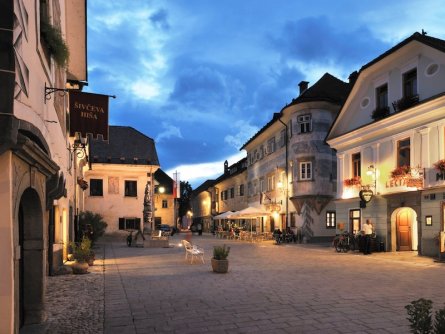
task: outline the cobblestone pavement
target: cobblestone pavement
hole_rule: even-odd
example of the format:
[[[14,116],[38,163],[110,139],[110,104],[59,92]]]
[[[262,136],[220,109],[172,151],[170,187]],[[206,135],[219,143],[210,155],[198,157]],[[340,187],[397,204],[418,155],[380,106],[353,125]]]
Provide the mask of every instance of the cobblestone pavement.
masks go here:
[[[443,280],[445,264],[435,263],[432,259],[416,256],[413,252],[377,253],[367,256],[356,253],[337,253],[330,247],[293,244],[275,245],[271,242],[251,243],[216,239],[209,235],[191,237],[191,242],[205,248],[207,262],[190,264],[184,260],[184,249],[178,245],[186,233],[171,237],[170,248],[127,248],[124,239],[103,239],[104,258],[103,265],[95,265],[92,274],[49,277],[48,304],[50,311],[48,333],[286,333],[409,333],[409,324],[404,306],[419,298],[432,299],[435,309],[443,306],[445,299]],[[210,259],[213,245],[225,243],[231,246],[229,273],[217,275],[211,271]]]

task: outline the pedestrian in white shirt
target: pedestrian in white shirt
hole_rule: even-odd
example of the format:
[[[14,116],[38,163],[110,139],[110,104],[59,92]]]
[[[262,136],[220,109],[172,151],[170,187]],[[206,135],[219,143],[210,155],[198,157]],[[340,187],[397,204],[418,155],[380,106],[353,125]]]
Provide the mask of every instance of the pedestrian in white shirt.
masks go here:
[[[363,253],[366,255],[371,254],[371,237],[373,233],[373,226],[370,220],[368,218],[362,228],[365,240],[364,244]]]

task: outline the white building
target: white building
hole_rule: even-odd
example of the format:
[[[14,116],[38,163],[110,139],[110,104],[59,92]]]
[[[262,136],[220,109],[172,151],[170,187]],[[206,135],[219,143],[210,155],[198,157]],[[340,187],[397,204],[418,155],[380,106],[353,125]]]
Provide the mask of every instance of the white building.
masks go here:
[[[304,81],[300,83],[300,95],[282,109],[280,113],[275,113],[271,121],[267,124],[241,148],[247,151],[248,206],[259,207],[272,213],[269,217],[262,217],[259,227],[263,231],[272,231],[276,228],[299,227],[307,240],[311,239],[315,240],[331,239],[335,232],[335,226],[332,217],[332,207],[328,205],[335,196],[336,161],[334,153],[324,140],[330,127],[349,91],[348,84],[327,73],[311,87]]]
[[[46,276],[61,263],[68,243],[73,238],[73,224],[76,201],[76,161],[73,157],[71,144],[68,137],[66,104],[68,96],[64,90],[75,86],[79,89],[87,79],[86,58],[86,1],[44,1],[4,0],[1,5],[0,18],[0,41],[2,53],[0,60],[0,217],[1,240],[0,245],[0,261],[2,268],[0,279],[0,333],[17,333],[26,326],[42,322],[46,318],[44,301]],[[66,45],[71,50],[69,60],[64,51]],[[61,38],[57,39],[47,39],[49,32]]]
[[[435,239],[439,232],[444,230],[445,196],[445,184],[443,173],[434,168],[434,164],[445,157],[445,41],[422,34],[415,33],[361,68],[354,86],[328,136],[327,141],[331,147],[337,150],[338,186],[336,206],[337,226],[352,232],[360,230],[365,219],[371,219],[376,228],[378,242],[382,242],[388,251],[416,250],[425,255],[438,255],[438,244]],[[361,190],[371,190],[375,196],[367,204],[358,197]]]
[[[155,203],[154,190],[155,185],[154,174],[159,168],[158,157],[153,139],[148,137],[131,127],[121,126],[109,126],[109,141],[95,140],[90,140],[89,166],[84,166],[85,180],[89,183],[89,188],[85,190],[83,208],[87,211],[91,211],[102,215],[107,224],[106,233],[116,232],[122,230],[139,229],[149,230],[153,228],[153,215]],[[144,222],[144,201],[149,204],[149,222]]]

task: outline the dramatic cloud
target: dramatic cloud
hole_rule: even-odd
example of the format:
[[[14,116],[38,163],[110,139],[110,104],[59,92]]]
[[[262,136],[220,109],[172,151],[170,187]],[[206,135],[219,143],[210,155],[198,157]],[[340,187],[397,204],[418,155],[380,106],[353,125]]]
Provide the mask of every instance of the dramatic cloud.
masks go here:
[[[372,3],[349,0],[333,2],[329,0],[314,0],[303,5],[299,2],[284,0],[267,1],[243,0],[208,1],[204,0],[175,0],[159,2],[152,0],[113,1],[97,0],[88,2],[88,91],[117,95],[117,99],[110,101],[110,124],[132,126],[152,138],[156,138],[156,147],[163,170],[178,169],[190,170],[187,177],[193,178],[195,187],[203,177],[222,173],[222,162],[228,157],[243,157],[239,148],[270,120],[274,112],[278,112],[298,94],[298,82],[305,80],[313,84],[327,71],[345,81],[350,73],[376,57],[404,38],[423,28],[432,36],[445,38],[445,29],[442,24],[445,11],[442,1],[432,0],[427,4],[414,0],[395,2],[376,0]]]

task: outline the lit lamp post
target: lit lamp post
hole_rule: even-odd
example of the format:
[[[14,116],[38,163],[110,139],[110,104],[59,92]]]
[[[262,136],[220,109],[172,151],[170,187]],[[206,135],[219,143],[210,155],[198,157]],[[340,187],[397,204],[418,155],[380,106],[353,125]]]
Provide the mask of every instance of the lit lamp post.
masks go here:
[[[367,175],[372,177],[374,182],[374,191],[376,195],[377,193],[377,186],[376,188],[377,182],[376,167],[373,165],[368,166]]]
[[[188,223],[188,228],[190,228],[192,220],[193,215],[192,211],[188,210],[190,211],[187,211]]]

